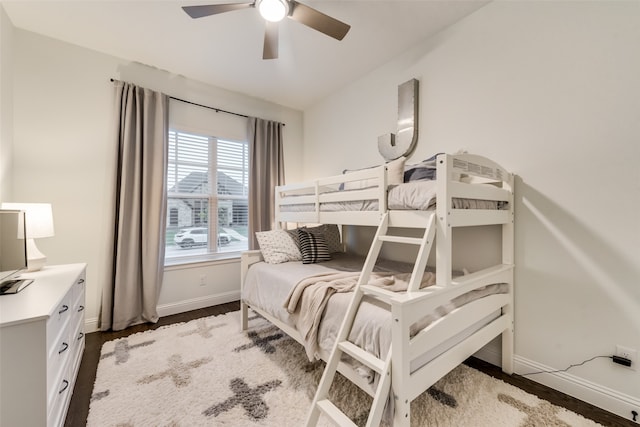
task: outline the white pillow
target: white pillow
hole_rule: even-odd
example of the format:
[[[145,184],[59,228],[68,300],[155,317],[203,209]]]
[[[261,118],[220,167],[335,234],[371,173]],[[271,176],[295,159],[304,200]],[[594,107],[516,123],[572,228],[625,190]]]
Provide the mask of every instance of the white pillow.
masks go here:
[[[398,157],[400,158],[391,161],[386,164],[387,170],[387,185],[393,185],[402,184],[404,180],[404,167],[406,159],[405,157]]]
[[[289,234],[285,230],[280,229],[261,232],[256,232],[256,237],[265,262],[272,264],[276,264],[291,261],[300,261],[302,258],[301,252]]]
[[[387,185],[395,185],[403,183],[404,177],[404,166],[406,159],[404,156],[384,164],[387,168]],[[376,179],[366,179],[368,180],[353,181],[344,183],[343,189],[346,190],[362,189],[370,187],[377,186],[378,184]],[[354,172],[346,169],[343,173]]]
[[[378,184],[378,180],[374,178],[375,179],[366,179],[362,180],[350,181],[344,183],[340,185],[340,190],[351,190],[362,189],[377,186]],[[373,167],[354,170],[349,170],[345,169],[342,174],[347,174],[351,172],[355,172],[361,170],[372,169],[378,166]]]

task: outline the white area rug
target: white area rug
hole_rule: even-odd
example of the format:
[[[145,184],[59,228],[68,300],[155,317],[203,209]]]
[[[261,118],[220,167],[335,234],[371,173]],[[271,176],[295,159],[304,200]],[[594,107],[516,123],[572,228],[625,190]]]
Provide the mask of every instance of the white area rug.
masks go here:
[[[87,425],[91,427],[204,426],[263,426],[294,427],[303,426],[317,384],[322,373],[323,363],[309,363],[301,346],[262,318],[255,316],[250,320],[249,334],[240,332],[238,311],[223,315],[204,318],[149,331],[106,343],[103,347],[91,401]],[[543,426],[599,426],[593,422],[461,364],[412,403],[412,426],[536,427]],[[360,425],[364,425],[371,399],[366,394],[339,376],[332,389],[333,401],[347,402],[342,409]],[[330,425],[325,419],[319,425]]]

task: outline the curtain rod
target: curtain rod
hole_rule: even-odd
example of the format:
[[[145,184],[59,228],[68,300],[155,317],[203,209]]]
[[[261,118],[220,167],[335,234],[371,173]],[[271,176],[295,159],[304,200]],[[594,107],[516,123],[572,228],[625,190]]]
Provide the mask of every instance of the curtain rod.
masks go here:
[[[190,101],[175,97],[171,96],[168,97],[171,99],[181,102],[213,110],[218,113],[219,112],[225,113],[241,117],[248,118],[250,117],[247,115],[242,114],[222,109],[201,104]],[[116,80],[112,78],[110,80],[111,82],[115,82]],[[282,125],[285,126],[284,122]]]
[[[171,96],[169,96],[170,99],[181,102],[213,110],[216,112],[220,112],[246,118],[249,118],[249,116],[242,114],[229,111],[201,104],[186,100]]]

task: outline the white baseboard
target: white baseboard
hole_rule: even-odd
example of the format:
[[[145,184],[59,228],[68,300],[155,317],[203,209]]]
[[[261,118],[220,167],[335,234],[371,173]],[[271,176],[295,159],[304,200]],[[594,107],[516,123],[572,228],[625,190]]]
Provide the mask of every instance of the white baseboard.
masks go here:
[[[532,376],[527,376],[527,378],[554,389],[615,414],[628,420],[632,420],[632,410],[639,411],[640,405],[640,399],[638,399],[620,392],[586,380],[566,372],[556,372],[554,373],[543,373]],[[515,373],[522,374],[529,372],[546,371],[552,371],[553,368],[546,366],[520,356],[515,356]],[[640,424],[640,419],[635,423]]]
[[[85,333],[90,333],[99,331],[98,326],[99,320],[96,316],[95,318],[86,318],[85,321]]]
[[[158,315],[161,317],[172,315],[189,311],[226,303],[240,300],[240,291],[233,291],[225,293],[190,299],[169,304],[165,304],[157,306]]]
[[[158,315],[161,317],[177,314],[189,311],[240,300],[240,291],[235,291],[226,293],[213,295],[181,301],[169,304],[165,304],[157,306]],[[85,333],[90,333],[98,331],[98,323],[99,319],[97,318],[89,318],[85,319]]]
[[[525,377],[534,381],[605,410],[631,421],[633,410],[640,412],[640,400],[633,397],[583,379],[566,372],[557,372],[553,373],[543,373]],[[528,372],[551,371],[555,369],[516,355],[515,360],[515,373],[521,375]],[[501,346],[491,343],[478,351],[474,356],[496,366],[501,366]],[[635,423],[640,424],[640,419]]]

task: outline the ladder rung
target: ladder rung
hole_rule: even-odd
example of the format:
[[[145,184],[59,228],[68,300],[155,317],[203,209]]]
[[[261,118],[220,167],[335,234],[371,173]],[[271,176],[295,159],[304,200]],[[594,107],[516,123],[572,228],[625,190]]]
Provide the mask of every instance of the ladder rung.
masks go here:
[[[418,238],[401,236],[386,235],[382,235],[377,238],[381,241],[388,242],[401,243],[406,244],[421,245],[423,240],[422,238]]]
[[[384,369],[384,361],[376,357],[370,353],[366,351],[352,343],[348,341],[343,341],[339,343],[339,348],[344,352],[358,361],[373,369],[378,373],[382,373]]]
[[[336,407],[333,403],[328,400],[321,400],[317,402],[318,408],[339,426],[349,426],[358,427],[355,423]]]
[[[388,304],[390,304],[390,299],[398,296],[398,293],[391,291],[385,289],[378,286],[368,285],[360,285],[360,289],[363,293],[373,295],[377,297]]]

